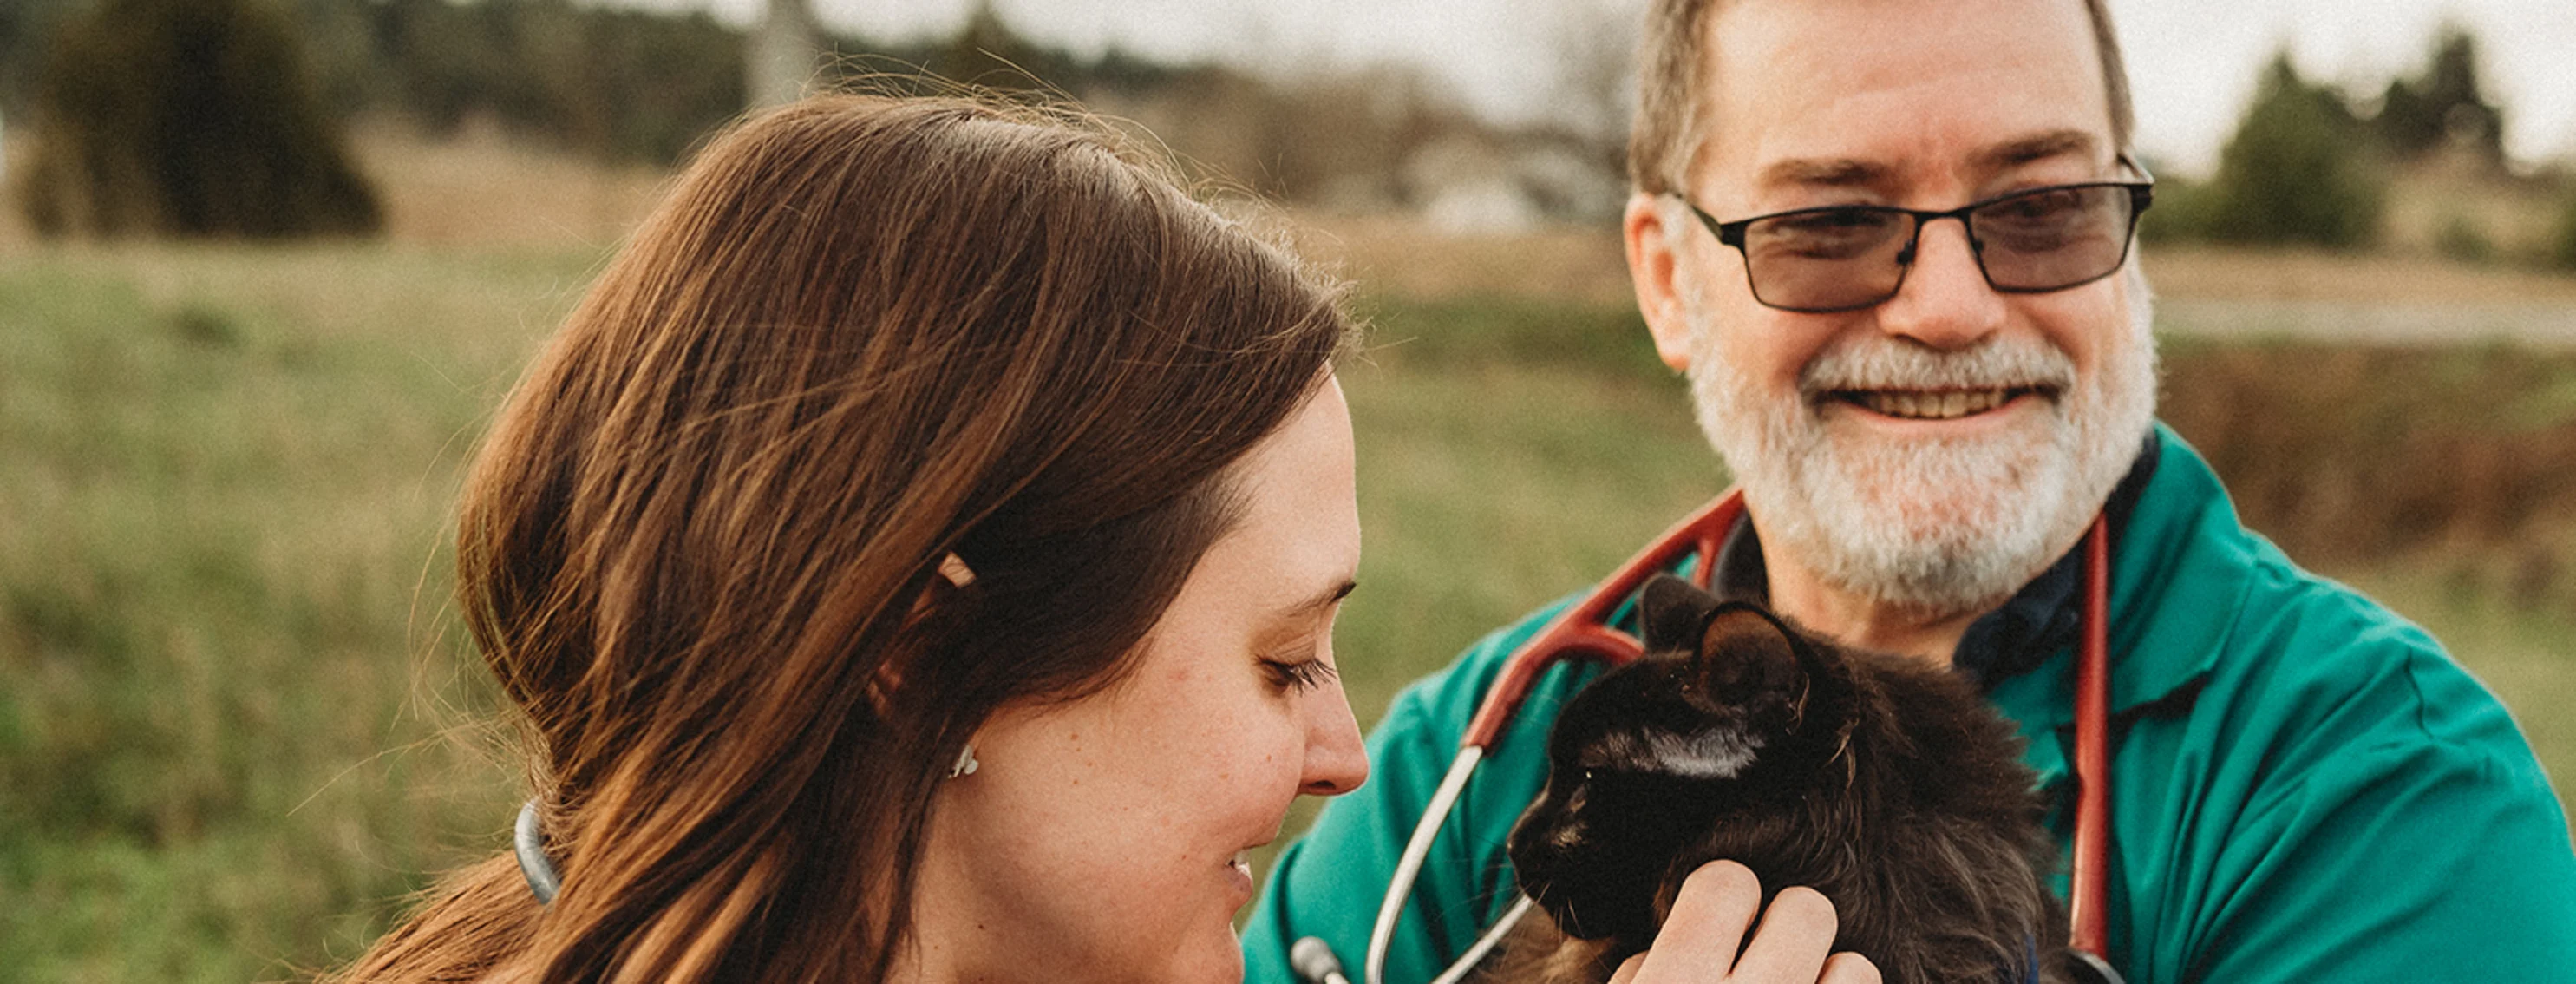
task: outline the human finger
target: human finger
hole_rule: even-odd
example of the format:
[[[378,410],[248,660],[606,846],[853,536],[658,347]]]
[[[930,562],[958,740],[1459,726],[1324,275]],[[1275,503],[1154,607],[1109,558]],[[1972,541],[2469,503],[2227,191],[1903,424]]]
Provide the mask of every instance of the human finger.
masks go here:
[[[1751,870],[1736,861],[1718,860],[1703,865],[1686,877],[1638,972],[1637,981],[1643,984],[1666,981],[1713,980],[1724,975],[1733,964],[1744,938],[1761,908],[1761,885]]]
[[[1833,904],[1821,894],[1805,887],[1790,887],[1774,897],[1735,969],[1736,978],[1747,981],[1815,981],[1824,967],[1836,936],[1837,920]]]
[[[1867,958],[1853,952],[1839,952],[1831,955],[1827,960],[1822,974],[1818,979],[1818,984],[1882,984],[1882,974]]]

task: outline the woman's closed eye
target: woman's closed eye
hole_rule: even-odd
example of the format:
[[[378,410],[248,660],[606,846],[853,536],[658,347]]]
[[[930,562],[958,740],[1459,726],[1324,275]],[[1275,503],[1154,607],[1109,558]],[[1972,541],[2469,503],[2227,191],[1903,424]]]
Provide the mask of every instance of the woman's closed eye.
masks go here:
[[[1338,669],[1325,658],[1331,653],[1330,640],[1341,603],[1356,587],[1355,581],[1345,578],[1337,585],[1285,610],[1277,625],[1282,634],[1267,637],[1264,647],[1267,653],[1257,660],[1279,692],[1300,694],[1320,688],[1338,677]],[[1265,645],[1282,640],[1284,645]]]
[[[1284,691],[1304,692],[1313,690],[1337,678],[1338,669],[1312,653],[1312,647],[1308,647],[1297,655],[1266,657],[1260,661],[1263,669],[1271,678],[1273,685]]]

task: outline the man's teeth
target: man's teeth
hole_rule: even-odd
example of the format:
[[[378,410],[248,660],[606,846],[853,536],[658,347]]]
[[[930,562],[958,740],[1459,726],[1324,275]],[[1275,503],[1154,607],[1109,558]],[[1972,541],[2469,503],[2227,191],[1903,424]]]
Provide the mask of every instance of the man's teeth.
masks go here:
[[[1855,402],[1872,411],[1889,416],[1920,419],[1951,419],[1984,412],[1996,408],[2009,400],[2013,391],[2008,389],[1956,390],[1937,392],[1907,391],[1862,391],[1854,394]]]

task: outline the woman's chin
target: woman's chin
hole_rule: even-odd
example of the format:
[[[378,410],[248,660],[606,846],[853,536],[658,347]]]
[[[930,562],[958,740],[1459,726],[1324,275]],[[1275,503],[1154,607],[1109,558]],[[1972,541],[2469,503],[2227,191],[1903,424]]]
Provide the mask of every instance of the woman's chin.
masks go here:
[[[1174,961],[1160,978],[1173,984],[1238,984],[1246,975],[1239,942],[1229,922],[1220,932],[1213,934],[1213,938],[1194,938],[1186,943],[1184,952],[1174,954]]]
[[[1233,935],[1229,932],[1219,963],[1212,968],[1207,980],[1224,984],[1235,984],[1245,977],[1245,969],[1239,943]]]

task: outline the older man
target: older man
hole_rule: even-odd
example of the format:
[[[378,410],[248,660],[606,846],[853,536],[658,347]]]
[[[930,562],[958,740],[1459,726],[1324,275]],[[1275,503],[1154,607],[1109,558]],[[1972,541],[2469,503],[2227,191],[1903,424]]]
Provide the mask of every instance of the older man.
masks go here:
[[[2133,981],[2576,980],[2576,857],[2560,807],[2510,717],[2422,632],[2351,592],[2302,572],[2238,522],[2207,465],[2152,418],[2155,375],[2146,289],[2128,245],[2146,179],[2126,156],[2131,121],[2124,74],[2102,0],[1655,0],[1649,21],[1624,238],[1639,302],[1663,359],[1689,376],[1702,427],[1742,484],[1750,514],[1718,558],[1717,583],[1847,642],[1953,664],[2020,725],[2062,838],[2072,823],[2072,656],[2081,602],[2076,547],[2099,514],[2111,529],[2113,787],[2107,918],[2109,959]],[[1312,834],[1284,855],[1245,933],[1251,978],[1288,980],[1287,943],[1310,934],[1357,958],[1399,851],[1502,659],[1555,610],[1500,631],[1397,699],[1371,743],[1379,779],[1327,808]],[[1545,722],[1583,674],[1551,673],[1468,792],[1413,894],[1387,963],[1390,984],[1425,982],[1468,946],[1510,897],[1503,835],[1543,781]],[[1640,979],[1860,980],[1875,974],[1859,961],[1826,956],[1831,907],[1784,892],[1727,978],[1760,896],[1739,870],[1693,881]]]

